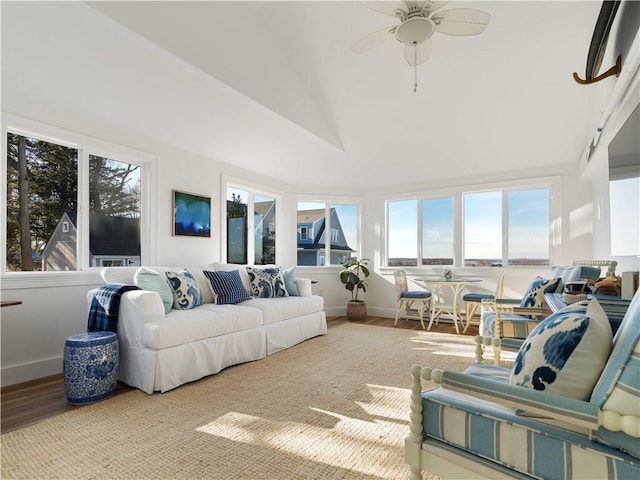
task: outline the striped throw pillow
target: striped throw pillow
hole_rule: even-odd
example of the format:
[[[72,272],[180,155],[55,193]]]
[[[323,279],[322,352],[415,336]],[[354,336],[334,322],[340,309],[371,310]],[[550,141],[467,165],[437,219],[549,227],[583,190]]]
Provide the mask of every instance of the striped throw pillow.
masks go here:
[[[239,273],[237,270],[227,271],[210,271],[204,270],[203,273],[208,280],[210,287],[215,298],[215,303],[219,305],[226,304],[235,304],[252,299],[244,286]]]

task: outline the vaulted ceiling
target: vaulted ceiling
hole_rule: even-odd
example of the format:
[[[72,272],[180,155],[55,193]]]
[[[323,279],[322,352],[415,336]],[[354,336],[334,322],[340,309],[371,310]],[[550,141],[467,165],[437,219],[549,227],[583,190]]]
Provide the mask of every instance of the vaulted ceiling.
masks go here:
[[[357,181],[372,187],[517,170],[577,162],[592,134],[594,90],[577,84],[571,77],[574,70],[583,76],[588,47],[601,4],[595,1],[539,2],[503,1],[454,1],[442,8],[476,8],[492,15],[483,34],[464,38],[435,33],[431,59],[417,68],[418,91],[413,92],[414,70],[405,61],[402,47],[394,38],[367,53],[355,54],[350,47],[368,33],[398,23],[396,18],[383,15],[356,2],[332,1],[85,2],[81,16],[92,23],[82,41],[54,27],[49,35],[68,37],[68,49],[88,52],[81,74],[92,76],[91,87],[67,73],[65,87],[56,92],[60,102],[71,102],[84,89],[93,88],[102,95],[87,93],[83,98],[104,121],[116,119],[132,131],[293,184],[341,187]],[[8,90],[26,88],[23,79],[2,76]],[[65,82],[62,72],[48,71],[51,81]],[[41,6],[54,16],[58,2]],[[111,34],[119,39],[104,40]]]

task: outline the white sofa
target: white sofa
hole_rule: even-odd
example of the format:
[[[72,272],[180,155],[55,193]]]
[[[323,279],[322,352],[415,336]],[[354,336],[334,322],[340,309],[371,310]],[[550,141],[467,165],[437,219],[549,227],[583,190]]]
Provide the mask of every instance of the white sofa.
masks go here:
[[[186,267],[196,279],[203,296],[203,304],[190,310],[171,309],[166,315],[160,295],[156,291],[134,290],[124,293],[121,298],[117,328],[120,350],[119,380],[150,394],[156,391],[165,392],[184,384],[218,372],[229,366],[263,358],[313,337],[325,334],[327,329],[323,298],[312,294],[310,279],[295,279],[300,295],[277,298],[256,298],[233,305],[217,305],[203,271],[239,269],[244,275],[244,266],[214,263],[209,265]],[[107,267],[101,272],[105,283],[133,284],[137,267]],[[183,268],[148,267],[163,274],[167,271],[177,271]],[[92,289],[87,296],[89,306],[97,289]]]

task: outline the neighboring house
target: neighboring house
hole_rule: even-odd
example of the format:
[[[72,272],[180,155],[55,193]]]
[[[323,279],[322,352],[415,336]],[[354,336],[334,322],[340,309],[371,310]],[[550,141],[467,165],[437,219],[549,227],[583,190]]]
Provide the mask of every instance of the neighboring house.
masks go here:
[[[319,265],[325,265],[327,238],[324,208],[314,210],[303,210],[298,212],[297,225],[297,264],[306,266]],[[355,251],[348,246],[338,215],[333,207],[330,211],[330,223],[329,240],[331,260],[329,264],[340,264]]]
[[[115,266],[140,266],[140,222],[138,218],[107,216],[91,213],[90,218],[90,266],[94,267]],[[77,237],[76,212],[65,212],[60,219],[42,254],[42,271],[57,271],[78,270],[77,255]]]

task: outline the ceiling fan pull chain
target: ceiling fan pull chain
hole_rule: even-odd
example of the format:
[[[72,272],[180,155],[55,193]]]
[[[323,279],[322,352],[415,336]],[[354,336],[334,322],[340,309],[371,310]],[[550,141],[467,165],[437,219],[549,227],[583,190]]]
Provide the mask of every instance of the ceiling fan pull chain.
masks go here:
[[[417,42],[413,42],[414,50],[414,93],[417,92],[417,46]]]

